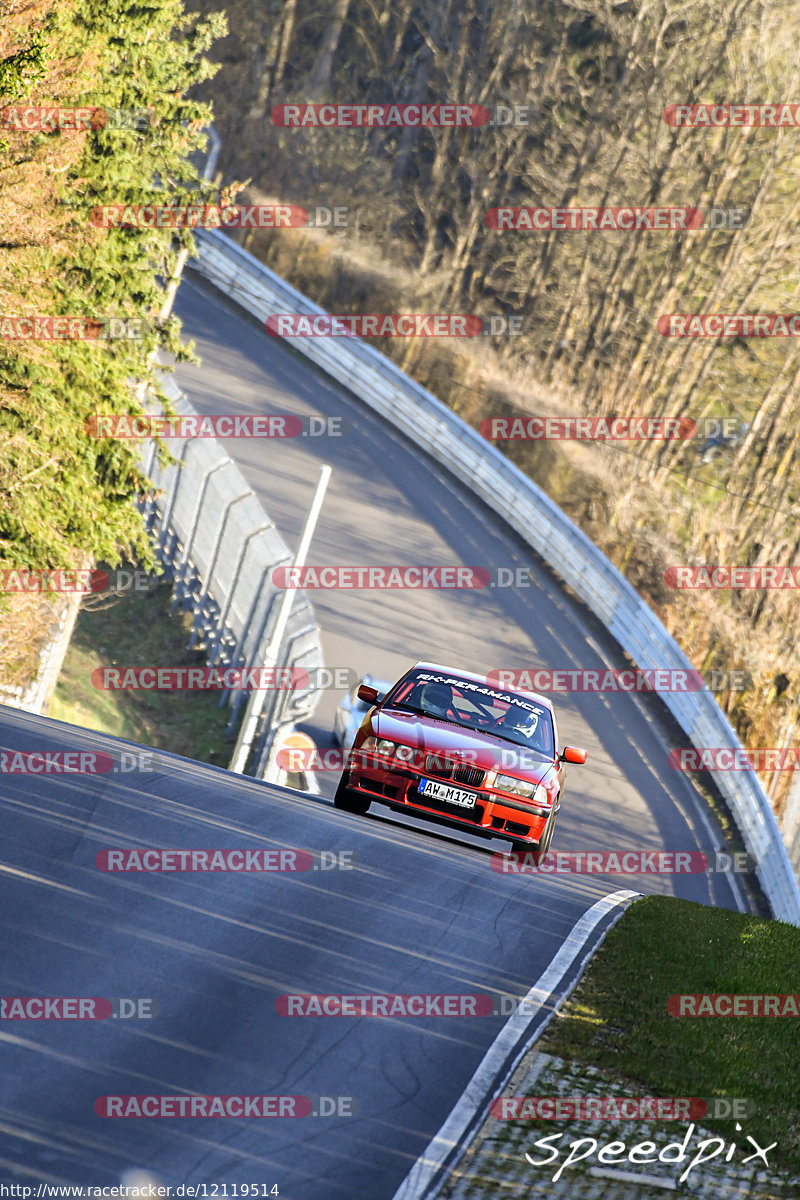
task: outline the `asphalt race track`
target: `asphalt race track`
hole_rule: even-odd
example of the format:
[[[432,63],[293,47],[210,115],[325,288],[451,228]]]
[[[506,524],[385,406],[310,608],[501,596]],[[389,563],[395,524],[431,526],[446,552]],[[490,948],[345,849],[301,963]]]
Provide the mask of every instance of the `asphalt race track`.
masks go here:
[[[176,377],[200,413],[284,413],[342,419],[343,436],[276,440],[227,439],[224,443],[291,547],[296,546],[322,461],[332,464],[333,475],[308,560],[310,564],[465,564],[530,572],[530,587],[462,590],[316,590],[308,592],[322,629],[326,663],[393,680],[419,659],[485,672],[497,668],[588,668],[629,665],[598,622],[520,542],[453,477],[394,434],[392,428],[193,274],[180,289],[176,310],[202,358],[202,367],[181,366]],[[562,743],[586,747],[589,755],[586,766],[572,766],[552,848],[568,850],[620,849],[715,850],[723,844],[722,834],[688,778],[667,766],[668,749],[681,743],[680,732],[655,698],[608,693],[554,696]],[[642,892],[665,891],[704,903],[734,907],[746,905],[730,876],[648,877],[621,880]],[[324,695],[308,732],[327,745],[340,692]],[[331,797],[336,779],[323,772],[319,784]],[[376,819],[398,821],[388,810],[376,807]],[[478,842],[467,834],[454,834],[461,843]]]
[[[0,1104],[0,1176],[15,1182],[118,1183],[126,1168],[147,1168],[163,1183],[276,1183],[284,1200],[346,1200],[358,1194],[388,1200],[445,1118],[503,1023],[503,1015],[406,1019],[286,1017],[276,1010],[277,997],[288,992],[524,994],[545,968],[576,921],[596,899],[621,888],[667,892],[708,904],[747,908],[750,903],[731,875],[515,876],[493,871],[491,853],[506,847],[376,809],[363,819],[335,812],[329,800],[335,779],[322,780],[323,796],[310,798],[159,752],[154,770],[79,776],[0,775],[3,995],[153,998],[159,1007],[153,1019],[1,1022],[4,1065]],[[177,377],[202,413],[288,412],[344,418],[343,437],[225,443],[291,547],[295,547],[321,462],[331,462],[334,475],[308,562],[352,564],[460,564],[531,569],[531,587],[464,591],[321,591],[310,594],[321,624],[326,663],[393,678],[419,658],[470,668],[626,666],[598,624],[456,481],[393,435],[388,426],[192,276],[181,288],[177,308],[204,361],[201,368],[182,366]],[[554,850],[718,850],[724,837],[688,778],[669,769],[666,756],[679,737],[655,700],[621,695],[556,697],[562,742],[587,747],[588,765],[570,769]],[[355,870],[255,873],[110,874],[97,869],[94,856],[105,847],[289,848],[350,854]],[[224,1094],[347,1097],[355,1115],[295,1119],[115,1120],[95,1115],[94,1101],[105,1094]],[[134,751],[113,738],[1,708],[0,750]],[[325,745],[339,693],[323,699],[310,731]]]
[[[152,772],[77,776],[4,775],[1,782],[4,996],[82,996],[155,1000],[159,1010],[153,1019],[2,1021],[3,1061],[0,1167],[8,1179],[115,1185],[127,1168],[146,1167],[162,1183],[277,1183],[284,1198],[390,1196],[456,1100],[504,1021],[500,995],[524,996],[585,908],[612,888],[597,879],[541,879],[497,874],[487,854],[394,826],[339,815],[327,804],[174,756],[155,754]],[[344,1097],[354,1116],[283,1119],[119,1120],[94,1115],[95,1099],[109,1095],[187,1094]],[[345,852],[348,869],[259,873],[106,873],[94,864],[100,849],[132,847],[265,848]],[[291,992],[491,995],[501,1012],[498,1016],[408,1018],[288,1017],[277,1012],[277,997]],[[3,708],[0,747],[117,753],[132,744]]]

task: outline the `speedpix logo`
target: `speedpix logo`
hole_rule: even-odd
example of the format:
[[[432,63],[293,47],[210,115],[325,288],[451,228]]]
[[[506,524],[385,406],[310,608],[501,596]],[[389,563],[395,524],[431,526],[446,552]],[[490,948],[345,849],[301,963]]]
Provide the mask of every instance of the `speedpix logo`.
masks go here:
[[[645,1141],[629,1147],[622,1141],[615,1141],[605,1145],[590,1137],[573,1140],[568,1143],[569,1153],[552,1176],[552,1181],[557,1182],[566,1168],[592,1157],[596,1151],[598,1163],[616,1168],[626,1161],[632,1164],[683,1163],[690,1157],[689,1147],[695,1134],[695,1124],[691,1122],[682,1141],[669,1142],[659,1150],[654,1141]],[[679,1184],[684,1183],[695,1168],[712,1160],[727,1150],[725,1162],[730,1162],[738,1146],[734,1140],[729,1148],[724,1138],[714,1137],[700,1140],[696,1151],[678,1179]],[[534,1148],[542,1147],[550,1157],[539,1159],[526,1152],[524,1157],[533,1166],[551,1166],[558,1162],[562,1149],[557,1145],[565,1135],[558,1133],[534,1141]],[[778,1143],[763,1147],[749,1135],[745,1136],[754,1149],[753,1153],[742,1159],[741,1166],[759,1158],[765,1167],[769,1166],[767,1155]],[[675,1191],[673,1180],[664,1180],[662,1186]],[[736,1121],[736,1130],[740,1131],[743,1127]]]

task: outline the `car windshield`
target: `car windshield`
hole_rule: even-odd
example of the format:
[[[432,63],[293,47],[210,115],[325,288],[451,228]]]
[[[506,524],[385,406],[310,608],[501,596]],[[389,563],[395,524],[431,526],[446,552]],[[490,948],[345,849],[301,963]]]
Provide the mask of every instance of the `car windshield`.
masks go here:
[[[386,698],[383,707],[418,713],[480,732],[484,732],[547,757],[553,757],[555,745],[552,718],[549,710],[532,699],[451,674],[419,670],[411,672],[400,681]]]

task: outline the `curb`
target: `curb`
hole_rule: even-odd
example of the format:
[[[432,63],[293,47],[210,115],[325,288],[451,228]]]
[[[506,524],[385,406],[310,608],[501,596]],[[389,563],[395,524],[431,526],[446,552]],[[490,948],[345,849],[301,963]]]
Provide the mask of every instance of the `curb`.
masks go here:
[[[391,1200],[434,1200],[484,1120],[490,1095],[502,1089],[528,1051],[577,984],[587,964],[607,934],[631,902],[641,896],[638,892],[623,890],[610,894],[592,905],[575,924],[557,953],[527,994],[522,1008],[511,1016],[490,1047],[451,1112],[394,1194]],[[528,1015],[533,1004],[537,1007],[533,1016]]]

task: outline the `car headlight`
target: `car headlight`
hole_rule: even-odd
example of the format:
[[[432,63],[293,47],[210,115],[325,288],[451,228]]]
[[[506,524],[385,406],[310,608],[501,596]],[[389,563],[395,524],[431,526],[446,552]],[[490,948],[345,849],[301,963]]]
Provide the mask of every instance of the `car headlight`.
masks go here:
[[[546,788],[541,784],[537,784],[500,773],[495,773],[487,779],[487,785],[493,789],[511,795],[531,800],[533,804],[543,807],[550,807]]]
[[[389,739],[377,738],[373,736],[368,736],[361,745],[360,750],[369,753],[377,754],[383,757],[391,758],[402,764],[412,764],[418,752],[415,747],[398,744]]]
[[[415,747],[397,744],[395,747],[395,756],[398,762],[408,764],[412,764],[417,756],[417,750]]]
[[[389,757],[393,756],[396,749],[396,744],[391,740],[379,738],[369,735],[362,743],[359,749],[361,751],[378,754],[382,756]]]

